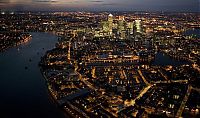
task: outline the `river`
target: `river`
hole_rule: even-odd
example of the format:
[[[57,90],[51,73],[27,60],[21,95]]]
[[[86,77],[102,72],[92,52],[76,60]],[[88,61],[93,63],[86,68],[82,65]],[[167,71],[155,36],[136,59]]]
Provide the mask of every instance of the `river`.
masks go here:
[[[21,45],[17,47],[11,48],[4,52],[0,53],[0,81],[1,79],[0,86],[0,118],[13,118],[17,117],[22,118],[64,118],[63,111],[56,107],[56,105],[52,101],[50,96],[48,93],[46,85],[41,73],[38,67],[38,62],[40,61],[40,57],[44,55],[46,51],[52,49],[57,41],[57,37],[55,35],[47,33],[31,33],[32,37],[31,41],[26,44]],[[27,67],[27,69],[24,68]]]

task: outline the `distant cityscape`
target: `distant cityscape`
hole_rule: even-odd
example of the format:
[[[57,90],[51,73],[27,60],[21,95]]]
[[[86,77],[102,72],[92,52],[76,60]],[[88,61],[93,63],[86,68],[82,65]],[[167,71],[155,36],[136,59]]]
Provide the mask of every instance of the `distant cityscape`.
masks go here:
[[[32,32],[46,32],[56,35],[58,38],[54,48],[48,51],[42,56],[38,66],[46,82],[47,89],[55,102],[69,117],[80,118],[88,118],[96,117],[105,118],[120,117],[124,118],[133,117],[148,117],[152,118],[161,117],[200,117],[200,22],[200,13],[144,12],[2,12],[0,16],[0,52],[6,52],[9,48],[18,46],[33,40]],[[176,63],[171,62],[176,61]]]

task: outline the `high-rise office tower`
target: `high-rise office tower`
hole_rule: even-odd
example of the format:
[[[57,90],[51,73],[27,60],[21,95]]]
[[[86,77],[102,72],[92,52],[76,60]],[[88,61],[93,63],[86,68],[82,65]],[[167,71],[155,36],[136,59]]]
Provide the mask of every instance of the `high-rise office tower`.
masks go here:
[[[110,14],[108,16],[108,22],[109,34],[112,35],[113,22],[113,16],[114,15]]]
[[[133,22],[126,22],[126,29],[125,27],[126,31],[126,39],[130,39],[131,37],[132,34],[133,36],[133,29],[134,25]]]
[[[71,49],[70,51],[71,47],[71,39],[70,39],[69,43],[68,47],[69,46],[68,48],[68,52],[67,57],[69,62],[71,63],[70,59],[71,61]]]
[[[125,29],[125,25],[124,16],[119,16],[118,25],[118,31],[119,37],[120,39],[124,39],[125,37],[125,32],[126,34]]]
[[[142,33],[141,20],[135,20],[135,25],[137,34],[138,33]]]
[[[107,21],[102,21],[101,23],[102,31],[105,33],[109,32],[109,25]]]
[[[125,20],[124,16],[119,16],[119,20],[124,21]]]
[[[123,31],[125,27],[124,26],[124,16],[119,16],[118,25],[118,31],[121,32]]]
[[[127,24],[127,28],[130,32],[130,34],[133,34],[134,23],[132,22],[128,22]]]

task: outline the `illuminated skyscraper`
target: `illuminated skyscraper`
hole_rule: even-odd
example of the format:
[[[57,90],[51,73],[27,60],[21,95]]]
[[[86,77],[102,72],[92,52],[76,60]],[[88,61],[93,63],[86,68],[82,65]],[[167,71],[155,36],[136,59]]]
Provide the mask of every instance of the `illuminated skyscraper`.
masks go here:
[[[120,39],[124,39],[125,37],[125,26],[124,22],[125,24],[124,17],[125,16],[119,16],[118,25],[118,31],[119,37]]]
[[[109,34],[111,35],[112,34],[113,22],[113,16],[114,15],[110,14],[108,16],[108,22]]]
[[[70,49],[71,45],[71,40],[70,38],[69,44],[67,58],[68,56],[68,60],[71,64],[70,58],[71,60],[71,53],[70,55],[71,51]]]
[[[108,33],[109,31],[109,25],[107,21],[102,21],[101,24],[102,30],[104,33]]]
[[[119,20],[122,21],[126,20],[125,19],[124,16],[119,16]]]
[[[127,24],[127,28],[130,32],[130,34],[133,34],[133,26],[134,26],[133,22],[128,22]]]
[[[138,33],[142,33],[141,22],[141,20],[135,20],[135,25],[137,34]]]

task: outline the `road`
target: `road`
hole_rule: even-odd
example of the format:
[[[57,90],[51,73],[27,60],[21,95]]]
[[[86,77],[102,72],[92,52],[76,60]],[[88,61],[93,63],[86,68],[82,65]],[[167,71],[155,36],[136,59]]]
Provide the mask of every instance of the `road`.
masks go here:
[[[167,76],[163,74],[160,70],[159,68],[158,71],[162,76],[162,78],[163,76],[165,80],[168,80]]]
[[[188,85],[188,88],[183,100],[177,112],[176,116],[177,118],[181,117],[183,111],[185,107],[187,101],[190,95],[192,88],[192,86],[190,85]]]
[[[147,82],[147,81],[143,75],[141,71],[142,70],[138,70],[138,72],[141,77],[145,83],[145,84],[149,86],[151,84]]]
[[[188,83],[188,80],[169,80],[167,81],[158,81],[154,82],[155,84],[164,83]]]
[[[139,94],[135,99],[131,100],[131,102],[126,104],[126,107],[130,106],[134,106],[135,104],[135,102],[136,100],[141,98],[153,85],[150,85],[146,87],[142,90],[141,90]],[[125,109],[126,108],[122,109],[119,111],[119,112]]]

